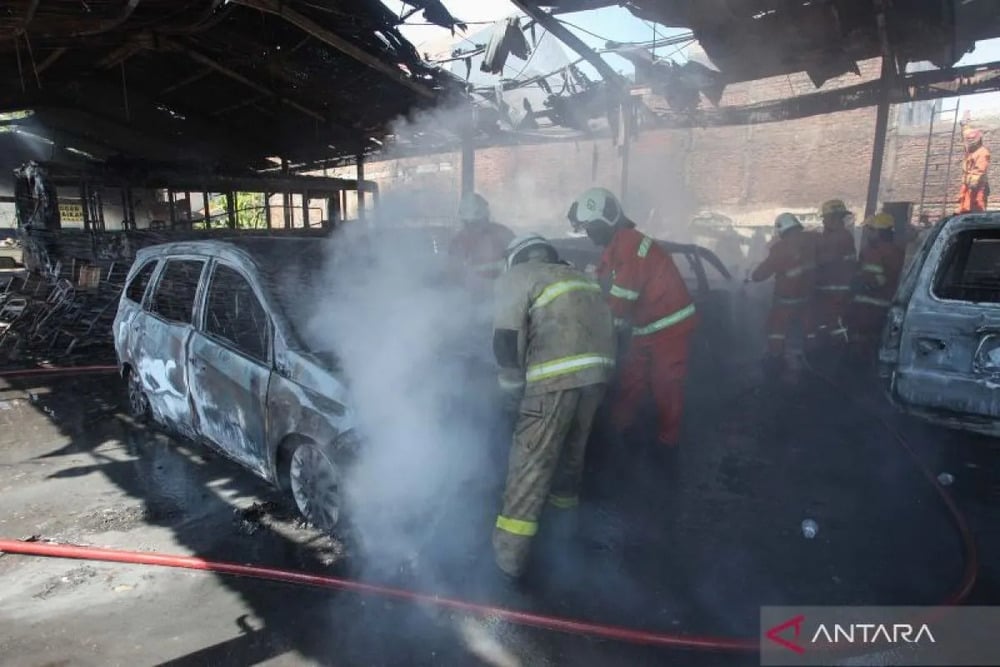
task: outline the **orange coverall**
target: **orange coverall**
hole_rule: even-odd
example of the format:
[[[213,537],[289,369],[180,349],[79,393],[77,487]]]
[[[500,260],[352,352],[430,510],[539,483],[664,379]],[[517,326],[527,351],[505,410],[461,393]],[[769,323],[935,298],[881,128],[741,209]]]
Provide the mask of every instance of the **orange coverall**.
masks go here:
[[[448,249],[448,255],[464,269],[464,277],[476,287],[486,290],[492,289],[492,283],[504,270],[507,245],[515,238],[513,232],[503,225],[492,222],[483,222],[464,226],[453,238]]]
[[[851,346],[863,352],[871,351],[878,341],[893,297],[898,286],[904,263],[905,250],[891,240],[877,239],[866,245],[861,252],[856,282],[861,287],[854,295],[849,309],[847,321]]]
[[[751,280],[761,282],[775,276],[773,300],[766,325],[768,355],[781,357],[785,350],[787,336],[796,320],[800,325],[806,338],[815,336],[812,320],[811,303],[815,285],[815,270],[817,235],[803,230],[789,232],[771,245],[768,257],[751,273]]]
[[[967,152],[963,165],[963,181],[959,196],[959,213],[986,211],[989,193],[988,171],[991,157],[989,149],[980,144],[978,148],[971,152]]]
[[[631,327],[631,339],[622,361],[617,389],[611,409],[611,421],[620,434],[633,424],[644,399],[651,396],[656,408],[658,420],[657,438],[661,445],[670,447],[679,444],[690,335],[698,324],[695,308],[685,283],[671,256],[649,237],[632,228],[619,228],[603,253],[597,271],[598,278],[608,289],[609,305],[619,327]]]
[[[845,344],[847,332],[845,325],[847,311],[851,300],[851,283],[854,277],[857,257],[854,238],[850,231],[843,227],[829,229],[824,228],[816,237],[816,286],[814,316],[818,343],[832,343]]]

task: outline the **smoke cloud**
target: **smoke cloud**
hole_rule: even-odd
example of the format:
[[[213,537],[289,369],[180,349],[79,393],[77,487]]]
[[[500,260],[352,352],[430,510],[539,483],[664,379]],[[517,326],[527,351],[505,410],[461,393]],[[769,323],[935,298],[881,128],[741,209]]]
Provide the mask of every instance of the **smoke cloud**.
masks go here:
[[[346,481],[347,499],[365,573],[377,577],[393,576],[402,569],[419,570],[424,575],[467,562],[487,544],[498,501],[495,428],[499,404],[492,395],[496,385],[491,348],[491,304],[485,299],[476,300],[448,270],[447,243],[455,228],[417,228],[409,226],[418,210],[406,196],[384,199],[373,221],[348,223],[329,240],[318,294],[309,302],[314,311],[303,334],[315,349],[335,353],[346,374],[360,431],[365,443]],[[450,119],[425,117],[419,123],[441,125]]]

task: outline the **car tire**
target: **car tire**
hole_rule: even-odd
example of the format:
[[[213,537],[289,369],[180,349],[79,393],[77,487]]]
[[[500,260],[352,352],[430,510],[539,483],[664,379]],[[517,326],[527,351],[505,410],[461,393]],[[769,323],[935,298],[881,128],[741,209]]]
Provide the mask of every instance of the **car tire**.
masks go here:
[[[140,423],[146,423],[149,421],[150,411],[148,399],[143,390],[138,374],[132,370],[126,371],[126,395],[128,411],[130,416],[134,420]]]
[[[341,522],[342,506],[342,471],[336,460],[327,449],[311,441],[302,441],[295,446],[290,458],[288,470],[288,488],[299,512],[311,525],[328,534],[333,532]]]

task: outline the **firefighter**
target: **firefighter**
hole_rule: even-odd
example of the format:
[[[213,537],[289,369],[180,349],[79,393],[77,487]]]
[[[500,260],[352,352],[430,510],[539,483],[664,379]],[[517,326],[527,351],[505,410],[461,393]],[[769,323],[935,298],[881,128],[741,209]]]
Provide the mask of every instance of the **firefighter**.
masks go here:
[[[894,241],[894,219],[889,213],[881,212],[866,219],[863,224],[864,233],[858,270],[854,281],[854,292],[847,319],[852,356],[862,360],[873,359],[887,313],[899,282],[904,262],[905,250]]]
[[[785,366],[786,339],[797,322],[806,336],[812,331],[811,302],[815,286],[815,262],[817,235],[805,231],[800,221],[790,213],[781,213],[775,220],[776,238],[771,246],[767,257],[752,273],[750,279],[757,283],[775,277],[773,300],[766,323],[767,349],[764,366],[766,374],[771,377],[779,375]]]
[[[854,237],[847,225],[854,218],[842,200],[834,199],[822,203],[821,212],[823,228],[816,242],[816,289],[813,320],[816,327],[815,335],[809,332],[808,344],[815,341],[816,345],[842,347],[847,343],[846,314],[851,298],[851,282],[854,276],[857,256]]]
[[[504,252],[514,236],[510,229],[491,220],[489,205],[485,198],[476,193],[469,193],[462,197],[459,208],[459,216],[462,227],[452,240],[448,250],[449,255],[455,263],[457,271],[471,287],[479,291],[488,291],[492,289],[492,283],[504,270]]]
[[[695,307],[685,284],[671,257],[650,237],[635,229],[635,224],[627,218],[618,199],[605,188],[592,188],[581,195],[571,206],[568,216],[574,231],[584,230],[595,244],[604,248],[597,270],[597,276],[606,292],[619,336],[622,361],[614,399],[610,411],[611,426],[620,441],[636,419],[645,399],[652,398],[657,414],[656,443],[649,453],[664,462],[676,456],[681,432],[681,423],[690,336],[697,324]]]
[[[966,147],[966,154],[963,164],[963,180],[960,191],[958,213],[978,212],[985,211],[987,206],[989,193],[988,171],[990,162],[990,151],[982,144],[982,130],[967,128],[962,131]]]
[[[577,504],[585,450],[595,414],[602,400],[616,360],[613,319],[596,282],[558,258],[556,250],[543,238],[533,233],[513,240],[507,250],[506,271],[496,282],[493,347],[499,370],[499,384],[517,413],[502,509],[496,521],[493,539],[495,561],[502,572],[516,578],[524,572],[532,540],[546,502],[557,512],[572,511]]]

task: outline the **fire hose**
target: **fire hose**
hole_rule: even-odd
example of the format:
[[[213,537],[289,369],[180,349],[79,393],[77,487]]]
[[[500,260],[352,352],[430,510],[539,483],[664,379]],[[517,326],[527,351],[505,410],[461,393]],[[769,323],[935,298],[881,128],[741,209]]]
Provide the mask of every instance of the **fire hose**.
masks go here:
[[[547,630],[641,645],[727,652],[754,652],[761,648],[757,639],[717,636],[697,636],[647,631],[515,610],[361,581],[288,569],[208,560],[199,557],[81,546],[65,544],[0,539],[0,553],[133,564],[206,571],[220,574],[253,578],[295,585],[338,590],[427,605],[482,617],[498,618],[514,624]],[[912,459],[923,475],[934,487],[953,521],[961,540],[965,558],[962,576],[957,587],[941,604],[947,606],[962,604],[975,584],[979,566],[978,552],[967,522],[954,501],[919,458],[910,443],[879,415],[859,404],[859,408],[877,420]],[[117,371],[115,366],[91,366],[16,370],[0,372],[0,378],[37,375]],[[813,371],[818,377],[836,386],[829,378]]]

